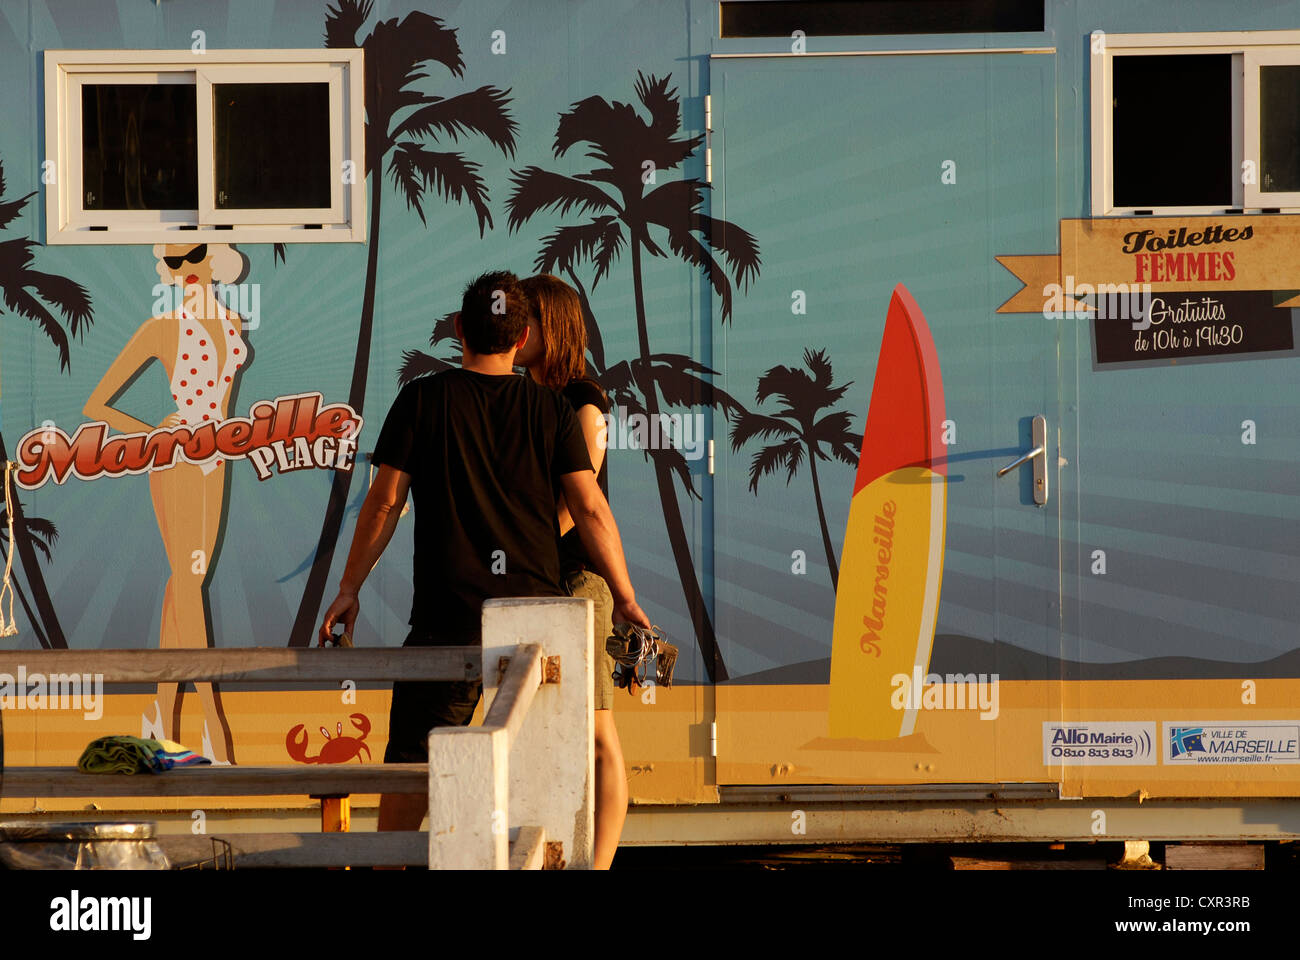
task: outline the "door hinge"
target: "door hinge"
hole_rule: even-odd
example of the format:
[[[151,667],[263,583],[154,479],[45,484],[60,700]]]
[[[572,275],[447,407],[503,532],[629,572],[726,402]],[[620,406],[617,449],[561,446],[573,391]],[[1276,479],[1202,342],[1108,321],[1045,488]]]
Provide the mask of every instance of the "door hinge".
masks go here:
[[[707,471],[710,476],[714,475],[715,471],[715,441],[709,438],[707,450]]]
[[[712,153],[711,142],[712,126],[711,95],[706,94],[704,98],[705,158],[705,183],[712,184]]]
[[[717,756],[717,723],[715,721],[711,723],[710,742],[710,756],[716,758]]]

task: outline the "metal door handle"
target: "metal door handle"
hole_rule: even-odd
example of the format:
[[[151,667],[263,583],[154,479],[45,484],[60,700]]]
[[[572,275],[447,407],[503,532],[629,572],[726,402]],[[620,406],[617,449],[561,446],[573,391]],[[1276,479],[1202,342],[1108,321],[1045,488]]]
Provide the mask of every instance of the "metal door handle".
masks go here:
[[[1045,447],[1040,445],[999,470],[996,476],[1001,477],[1015,469],[1035,457],[1045,453]]]
[[[1046,417],[1039,415],[1032,419],[1032,440],[1034,447],[1011,463],[997,471],[997,476],[1002,477],[1028,462],[1033,461],[1034,474],[1032,487],[1035,504],[1041,506],[1047,503],[1048,495],[1048,482],[1046,462],[1047,436]]]

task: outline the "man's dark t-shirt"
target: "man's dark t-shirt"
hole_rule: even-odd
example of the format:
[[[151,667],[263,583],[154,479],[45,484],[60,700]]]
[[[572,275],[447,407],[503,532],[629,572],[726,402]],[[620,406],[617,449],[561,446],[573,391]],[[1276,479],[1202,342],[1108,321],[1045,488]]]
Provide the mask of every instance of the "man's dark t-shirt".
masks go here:
[[[596,406],[601,414],[607,414],[611,406],[609,399],[596,380],[589,378],[575,378],[566,385],[561,392],[576,413],[582,406],[590,404]],[[562,571],[567,574],[579,569],[594,570],[592,563],[575,526],[560,540],[560,555]],[[602,458],[597,478],[600,489],[608,501],[608,455]]]
[[[401,390],[385,421],[372,457],[374,464],[386,464],[410,475],[415,509],[412,626],[456,645],[480,636],[482,601],[501,596],[561,596],[556,500],[563,474],[592,468],[579,423],[566,399],[521,375],[488,375],[456,368],[416,380]]]

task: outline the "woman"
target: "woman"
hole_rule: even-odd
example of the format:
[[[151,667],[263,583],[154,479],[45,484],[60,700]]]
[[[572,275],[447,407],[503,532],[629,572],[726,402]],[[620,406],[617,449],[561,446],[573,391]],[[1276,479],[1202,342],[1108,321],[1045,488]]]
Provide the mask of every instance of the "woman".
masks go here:
[[[516,362],[536,381],[562,393],[571,402],[582,428],[601,490],[608,496],[605,432],[609,401],[599,384],[588,375],[585,357],[587,338],[581,302],[576,292],[556,276],[544,274],[522,281],[533,310],[526,345],[516,354]],[[594,603],[596,648],[595,675],[595,833],[593,868],[608,869],[615,853],[627,811],[628,792],[624,761],[612,713],[614,663],[605,650],[604,640],[612,633],[613,598],[605,581],[595,573],[562,498],[558,505],[561,562],[565,585],[571,595],[591,599]]]
[[[156,271],[164,284],[184,287],[183,306],[145,321],[110,366],[84,406],[85,415],[123,433],[147,433],[158,428],[220,421],[226,417],[229,398],[248,355],[241,318],[218,300],[212,284],[237,282],[245,270],[245,258],[228,244],[155,244]],[[150,493],[170,572],[163,596],[160,636],[162,649],[209,647],[205,587],[221,537],[227,465],[218,457],[198,465],[180,459],[173,467],[149,473]],[[162,363],[176,408],[157,428],[111,406],[139,372],[154,359]],[[195,684],[202,705],[216,763],[233,763],[231,734],[218,693],[211,683]],[[163,739],[179,741],[176,683],[158,684],[155,724],[159,715]]]

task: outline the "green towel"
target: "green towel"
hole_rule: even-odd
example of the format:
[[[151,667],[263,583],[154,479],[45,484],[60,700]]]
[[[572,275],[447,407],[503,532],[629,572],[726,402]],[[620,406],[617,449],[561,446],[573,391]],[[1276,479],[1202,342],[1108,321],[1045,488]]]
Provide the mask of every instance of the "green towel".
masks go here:
[[[118,773],[132,774],[153,772],[155,768],[155,754],[163,749],[159,741],[126,736],[110,736],[95,740],[88,745],[77,763],[78,770],[87,773],[105,774]]]

